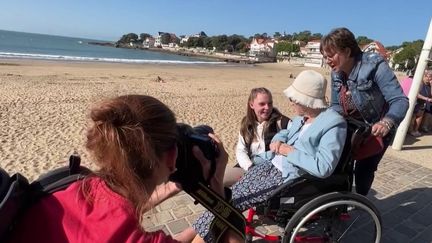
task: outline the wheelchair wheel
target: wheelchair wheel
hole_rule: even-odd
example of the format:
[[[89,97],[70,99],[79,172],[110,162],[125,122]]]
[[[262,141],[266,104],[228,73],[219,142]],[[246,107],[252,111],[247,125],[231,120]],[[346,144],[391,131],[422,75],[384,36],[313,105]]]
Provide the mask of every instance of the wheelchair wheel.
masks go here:
[[[303,206],[295,213],[286,226],[282,242],[286,243],[315,242],[347,242],[351,243],[360,242],[364,243],[373,242],[379,243],[381,238],[382,226],[381,218],[379,213],[375,206],[365,197],[356,194],[335,192],[323,195],[312,200]]]

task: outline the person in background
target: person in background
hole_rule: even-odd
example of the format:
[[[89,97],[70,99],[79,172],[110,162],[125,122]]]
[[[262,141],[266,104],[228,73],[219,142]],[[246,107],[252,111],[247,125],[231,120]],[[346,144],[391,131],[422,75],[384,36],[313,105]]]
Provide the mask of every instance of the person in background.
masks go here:
[[[432,79],[430,78],[432,74],[427,71],[425,71],[423,78],[423,82],[420,87],[415,106],[414,111],[409,130],[409,134],[414,137],[418,137],[422,135],[419,130],[425,115],[426,106],[429,108],[431,100],[432,102],[431,95],[431,88],[430,83]],[[407,77],[401,81],[401,86],[405,95],[408,96],[413,80],[414,70],[410,70],[408,77]],[[427,128],[421,130],[428,132]]]
[[[155,98],[143,95],[126,95],[106,100],[97,104],[90,112],[91,124],[87,131],[86,147],[100,169],[81,181],[73,183],[66,189],[47,196],[30,208],[22,220],[14,229],[10,242],[153,242],[177,242],[162,231],[148,232],[141,226],[144,213],[162,201],[180,191],[180,186],[167,180],[176,169],[177,149],[177,132],[175,115],[167,106]],[[224,197],[222,181],[228,157],[220,140],[214,134],[208,134],[218,145],[220,153],[216,160],[217,168],[210,182],[211,188]],[[198,147],[194,147],[193,152],[196,158],[200,160],[204,168],[210,168],[210,164]],[[240,237],[229,231],[224,238],[227,242]],[[209,171],[203,171],[204,175]]]
[[[252,161],[254,156],[264,152],[270,150],[269,146],[272,138],[280,130],[286,128],[290,119],[282,114],[280,112],[277,108],[273,107],[272,95],[270,91],[263,87],[251,89],[246,106],[246,115],[242,118],[238,141],[236,147],[236,156],[237,164],[232,168],[227,168],[224,180],[225,186],[230,186],[239,180],[249,168],[255,164]]]
[[[410,89],[412,84],[415,71],[415,69],[414,69],[407,71],[407,76],[403,79],[401,80],[400,84],[404,94],[408,97]]]
[[[331,75],[331,91],[332,95],[331,100],[331,108],[347,117],[351,117],[365,122],[372,125],[371,135],[382,137],[384,142],[384,148],[380,153],[360,161],[356,161],[355,168],[355,182],[357,194],[367,195],[372,185],[374,178],[374,174],[377,169],[378,165],[394,136],[397,127],[405,116],[409,105],[408,98],[404,95],[397,79],[394,73],[390,68],[387,62],[378,53],[363,53],[359,47],[354,35],[351,31],[346,28],[337,28],[321,38],[320,50],[326,62],[332,70]]]
[[[430,132],[431,130],[430,123],[431,125],[432,111],[432,70],[427,70],[426,69],[425,74],[423,81],[424,82],[420,90],[420,94],[428,99],[425,100],[425,109],[422,121],[420,126],[420,130],[426,133]]]
[[[423,119],[425,115],[425,111],[427,106],[430,107],[430,103],[432,102],[431,87],[430,83],[432,82],[432,75],[427,71],[425,71],[422,81],[423,81],[419,89],[419,94],[418,92],[416,103],[412,120],[412,128],[410,132],[410,135],[414,137],[418,137],[422,135],[420,132],[420,127],[422,123]],[[423,129],[427,132],[427,128]]]
[[[307,70],[300,73],[291,86],[286,89],[284,93],[290,101],[296,114],[286,130],[281,130],[275,137],[282,137],[285,143],[276,142],[270,145],[273,151],[280,159],[274,159],[260,163],[250,168],[240,180],[232,186],[232,205],[242,212],[265,201],[282,183],[291,181],[306,173],[322,178],[330,176],[336,167],[340,159],[346,138],[347,126],[345,119],[338,113],[328,107],[325,97],[327,82],[323,76],[314,70]],[[198,241],[213,242],[218,236],[211,233],[210,226],[215,217],[208,210],[194,222],[193,229],[200,235],[194,240]],[[196,236],[195,234],[187,236],[183,235],[186,239]]]

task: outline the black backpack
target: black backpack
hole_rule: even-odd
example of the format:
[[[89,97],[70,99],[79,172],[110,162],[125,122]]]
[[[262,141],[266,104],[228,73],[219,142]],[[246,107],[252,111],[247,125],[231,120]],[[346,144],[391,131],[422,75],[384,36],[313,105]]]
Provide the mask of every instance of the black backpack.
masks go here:
[[[74,153],[69,157],[69,166],[62,167],[48,172],[40,177],[35,181],[31,183],[24,176],[19,173],[10,176],[7,172],[0,168],[0,242],[5,242],[11,232],[21,216],[22,216],[31,205],[35,203],[43,197],[58,191],[66,189],[72,183],[82,179],[91,172],[87,167],[80,166],[81,160],[78,154]]]

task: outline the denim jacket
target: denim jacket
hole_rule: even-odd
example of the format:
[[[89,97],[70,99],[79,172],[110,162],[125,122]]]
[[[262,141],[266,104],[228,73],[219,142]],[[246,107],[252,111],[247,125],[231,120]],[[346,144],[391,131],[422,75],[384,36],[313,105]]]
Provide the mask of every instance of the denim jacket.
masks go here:
[[[395,126],[398,126],[405,116],[409,105],[408,98],[404,95],[401,87],[394,73],[383,58],[379,54],[373,53],[362,53],[356,57],[354,66],[346,81],[348,89],[351,91],[353,102],[363,118],[366,122],[372,124],[377,122],[383,117],[391,120]],[[339,73],[332,72],[331,76],[332,82],[332,95],[331,108],[342,114],[342,107],[340,106],[338,97],[343,83],[342,75]],[[385,112],[384,107],[388,108],[387,112],[383,114]]]

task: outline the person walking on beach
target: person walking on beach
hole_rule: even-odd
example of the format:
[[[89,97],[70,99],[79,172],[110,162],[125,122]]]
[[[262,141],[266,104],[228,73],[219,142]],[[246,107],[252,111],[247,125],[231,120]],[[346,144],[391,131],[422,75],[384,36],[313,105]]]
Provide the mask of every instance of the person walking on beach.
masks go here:
[[[286,128],[290,119],[282,114],[281,114],[279,110],[273,106],[273,101],[271,92],[267,89],[263,87],[253,88],[250,92],[246,107],[246,114],[242,120],[236,148],[236,157],[237,163],[234,167],[226,169],[224,181],[224,186],[230,186],[239,180],[247,170],[254,166],[253,157],[266,151],[270,150],[270,142],[274,135],[280,130]]]
[[[351,31],[346,28],[336,28],[331,31],[321,39],[320,51],[329,67],[332,69],[331,76],[331,108],[342,114],[346,117],[351,117],[365,122],[372,125],[371,136],[377,136],[383,138],[384,148],[380,153],[355,162],[355,182],[357,194],[367,195],[370,189],[374,179],[374,174],[377,169],[378,165],[394,136],[397,127],[405,116],[409,105],[408,98],[404,95],[397,79],[394,73],[390,68],[386,61],[377,53],[363,53],[359,47],[354,35]]]

